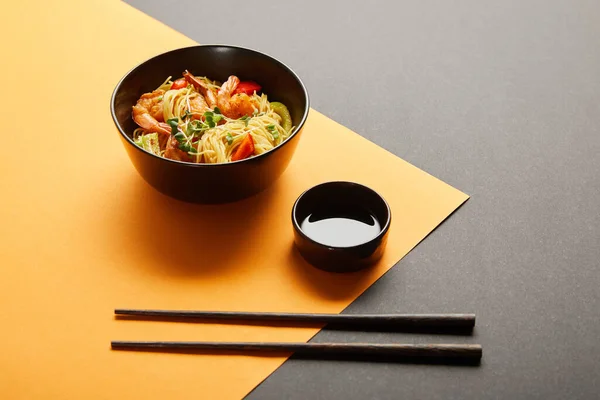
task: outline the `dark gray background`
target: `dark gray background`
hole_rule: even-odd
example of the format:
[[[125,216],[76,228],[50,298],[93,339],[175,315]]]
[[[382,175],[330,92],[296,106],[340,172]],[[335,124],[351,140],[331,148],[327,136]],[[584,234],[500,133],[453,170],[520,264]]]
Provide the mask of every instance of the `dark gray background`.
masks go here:
[[[271,54],[291,66],[307,84],[313,107],[406,160],[471,195],[471,200],[348,308],[347,312],[476,312],[479,320],[473,338],[412,335],[321,332],[314,340],[444,341],[482,343],[485,357],[480,368],[290,360],[249,395],[249,399],[394,399],[398,398],[471,399],[590,399],[599,397],[600,325],[598,307],[600,303],[600,128],[600,3],[596,1],[523,0],[403,1],[223,1],[213,2],[187,1],[131,0],[130,3],[201,43],[243,45]]]

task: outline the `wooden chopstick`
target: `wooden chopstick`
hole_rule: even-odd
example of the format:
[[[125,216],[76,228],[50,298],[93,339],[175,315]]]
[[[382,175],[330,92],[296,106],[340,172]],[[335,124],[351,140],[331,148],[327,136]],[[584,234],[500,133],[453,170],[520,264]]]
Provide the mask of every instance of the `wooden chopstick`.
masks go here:
[[[258,312],[203,311],[163,310],[116,309],[114,314],[123,316],[154,317],[180,319],[229,320],[285,322],[312,323],[338,324],[347,326],[371,328],[375,327],[382,328],[403,328],[420,327],[441,328],[472,329],[475,324],[475,314],[365,314],[361,315],[339,314],[274,313]]]
[[[111,341],[112,350],[128,350],[167,351],[171,350],[188,351],[206,351],[211,352],[224,351],[241,353],[252,352],[292,352],[298,355],[311,356],[331,356],[335,355],[344,356],[385,357],[390,359],[399,358],[435,358],[473,360],[479,360],[482,356],[482,347],[477,344],[380,344],[358,343],[321,343],[251,342],[187,342],[165,341]]]

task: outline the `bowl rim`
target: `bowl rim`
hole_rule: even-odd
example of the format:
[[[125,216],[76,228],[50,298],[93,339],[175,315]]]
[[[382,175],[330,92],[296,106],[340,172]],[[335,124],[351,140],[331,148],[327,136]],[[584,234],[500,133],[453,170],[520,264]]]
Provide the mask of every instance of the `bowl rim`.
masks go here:
[[[215,168],[238,164],[246,162],[254,162],[268,155],[282,147],[301,131],[308,117],[310,109],[310,98],[306,86],[298,74],[287,65],[269,54],[252,48],[233,45],[219,44],[198,44],[189,46],[174,48],[155,55],[140,62],[123,75],[118,82],[113,90],[110,100],[110,109],[113,122],[121,135],[126,141],[136,149],[151,157],[171,163],[197,168],[203,168],[210,167]],[[302,117],[300,122],[286,140],[277,146],[259,155],[241,160],[222,163],[192,163],[174,160],[158,156],[143,149],[136,145],[134,141],[126,134],[116,118],[115,103],[116,96],[124,81],[127,78],[135,71],[143,65],[170,53],[199,47],[208,48],[228,48],[249,51],[267,57],[273,62],[279,64],[290,73],[298,81],[306,99],[306,103]]]
[[[391,209],[388,203],[382,195],[373,189],[365,185],[355,182],[349,181],[337,180],[333,181],[323,182],[308,189],[298,196],[292,208],[291,216],[294,229],[303,239],[320,248],[341,251],[347,251],[360,248],[364,246],[369,245],[380,240],[386,235],[390,228],[392,217]],[[316,241],[304,233],[296,217],[296,210],[298,205],[309,192],[328,185],[349,185],[372,192],[385,206],[387,210],[387,218],[384,225],[378,235],[369,240],[359,244],[351,246],[333,246],[324,244]]]

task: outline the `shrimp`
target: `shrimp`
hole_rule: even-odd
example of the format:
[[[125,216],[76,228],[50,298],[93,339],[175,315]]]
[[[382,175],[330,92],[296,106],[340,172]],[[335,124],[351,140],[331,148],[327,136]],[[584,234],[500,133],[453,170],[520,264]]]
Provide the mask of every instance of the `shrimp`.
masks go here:
[[[187,162],[191,162],[192,158],[184,151],[179,148],[179,143],[175,137],[171,137],[167,144],[166,149],[164,153],[164,157],[174,160]]]
[[[206,85],[202,80],[197,78],[188,71],[187,70],[182,73],[187,82],[194,86],[199,93],[205,98],[208,105],[211,109],[217,105],[217,101],[216,96],[213,90]]]
[[[237,119],[243,116],[251,116],[254,112],[256,108],[253,101],[247,94],[243,93],[232,95],[240,82],[239,78],[232,75],[228,79],[221,87],[217,95],[217,103],[223,115],[233,119]]]
[[[141,127],[150,132],[156,132],[170,136],[171,130],[168,124],[164,123],[162,96],[165,91],[158,89],[150,93],[146,93],[142,95],[133,108],[132,112],[133,120]]]
[[[195,119],[200,119],[204,112],[211,110],[208,105],[205,99],[202,95],[198,95],[193,97],[189,96],[189,112],[195,115],[192,117]]]

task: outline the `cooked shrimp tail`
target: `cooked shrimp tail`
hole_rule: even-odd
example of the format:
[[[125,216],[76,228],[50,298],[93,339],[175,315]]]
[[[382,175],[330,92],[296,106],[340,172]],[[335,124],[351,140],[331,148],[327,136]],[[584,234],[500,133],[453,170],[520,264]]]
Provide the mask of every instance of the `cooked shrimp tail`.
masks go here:
[[[211,110],[203,96],[197,93],[195,96],[189,98],[189,111],[193,114],[195,119],[200,119],[204,112]]]
[[[213,108],[217,105],[217,101],[216,96],[213,90],[208,87],[202,80],[197,78],[188,71],[187,70],[182,73],[187,82],[194,86],[198,92],[204,96],[209,107]]]
[[[143,94],[133,108],[132,113],[133,120],[141,127],[150,132],[155,132],[163,134],[170,135],[171,131],[168,124],[164,123],[162,98],[164,91],[159,89],[152,92]]]

